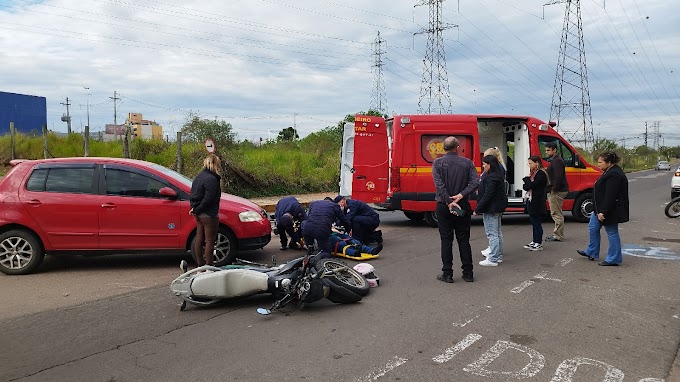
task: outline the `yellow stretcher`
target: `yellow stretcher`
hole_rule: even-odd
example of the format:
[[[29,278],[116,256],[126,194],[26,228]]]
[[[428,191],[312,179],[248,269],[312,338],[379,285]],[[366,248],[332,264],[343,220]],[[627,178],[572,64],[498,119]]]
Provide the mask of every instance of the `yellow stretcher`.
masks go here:
[[[333,257],[334,256],[360,261],[374,259],[379,257],[379,254],[373,255],[369,253],[362,252],[360,256],[351,256],[346,254],[346,250],[351,247],[350,246],[346,246],[342,248],[342,252],[340,252],[334,249],[332,252]]]

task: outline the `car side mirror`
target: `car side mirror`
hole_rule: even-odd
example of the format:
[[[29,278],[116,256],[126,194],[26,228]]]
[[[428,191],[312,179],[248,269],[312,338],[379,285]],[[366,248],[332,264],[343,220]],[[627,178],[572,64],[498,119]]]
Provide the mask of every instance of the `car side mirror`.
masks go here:
[[[164,187],[159,190],[159,192],[160,196],[165,197],[169,199],[174,199],[178,196],[177,195],[176,191],[169,187]]]

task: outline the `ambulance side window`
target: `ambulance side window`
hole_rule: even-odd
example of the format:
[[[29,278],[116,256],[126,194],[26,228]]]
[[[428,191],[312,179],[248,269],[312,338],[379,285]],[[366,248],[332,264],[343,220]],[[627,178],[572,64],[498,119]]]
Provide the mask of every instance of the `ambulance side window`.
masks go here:
[[[420,151],[422,158],[426,160],[428,163],[432,163],[436,158],[445,155],[445,152],[443,148],[443,140],[451,135],[422,135],[420,141]],[[472,150],[471,148],[472,138],[469,136],[454,135],[459,141],[458,155],[472,160]]]
[[[556,137],[550,136],[539,136],[538,140],[542,158],[547,161],[548,157],[545,152],[545,144],[548,142],[554,142],[557,146],[557,152],[563,159],[566,167],[585,168],[585,166],[579,159],[579,155],[569,148],[563,141]]]

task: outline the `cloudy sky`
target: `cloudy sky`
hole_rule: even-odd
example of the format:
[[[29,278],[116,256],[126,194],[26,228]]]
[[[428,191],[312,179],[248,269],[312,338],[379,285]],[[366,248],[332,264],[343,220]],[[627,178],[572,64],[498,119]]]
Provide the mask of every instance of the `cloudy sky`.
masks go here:
[[[388,113],[417,113],[428,35],[418,33],[428,28],[429,11],[423,0],[295,0],[0,0],[0,91],[47,97],[48,129],[66,132],[66,124],[60,121],[68,96],[74,130],[81,131],[87,120],[88,97],[92,130],[101,130],[106,123],[113,123],[114,106],[112,98],[116,91],[119,123],[132,111],[163,125],[166,134],[173,136],[191,113],[231,122],[240,140],[275,137],[279,130],[295,125],[302,137],[371,106],[375,67],[374,45],[378,32],[384,41],[382,60]],[[680,17],[675,0],[583,0],[581,6],[594,134],[630,145],[641,145],[646,122],[651,146],[654,122],[658,122],[661,144],[680,146]],[[443,4],[444,46],[453,113],[528,114],[549,120],[566,5],[556,0],[445,0]]]

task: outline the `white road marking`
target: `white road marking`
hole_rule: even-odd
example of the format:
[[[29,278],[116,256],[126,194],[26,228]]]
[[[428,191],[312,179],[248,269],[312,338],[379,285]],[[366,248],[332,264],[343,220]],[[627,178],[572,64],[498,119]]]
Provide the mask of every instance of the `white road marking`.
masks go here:
[[[557,279],[545,277],[548,273],[549,272],[545,271],[540,273],[539,274],[534,276],[535,279],[547,280],[551,281],[564,282],[560,279]]]
[[[573,259],[574,258],[566,258],[562,260],[561,260],[559,264],[559,266],[564,266],[570,263]]]
[[[469,320],[462,323],[453,323],[452,325],[456,327],[463,327],[467,325],[468,324],[473,321],[473,319],[469,319]],[[479,317],[478,315],[474,317],[476,318]]]
[[[381,377],[385,375],[392,370],[406,363],[407,359],[396,356],[390,361],[388,361],[385,367],[381,369],[362,378],[357,379],[357,382],[365,382],[374,381]]]
[[[442,354],[432,358],[433,361],[439,363],[444,363],[449,361],[459,353],[464,350],[482,337],[481,335],[472,333],[452,347],[449,348]]]
[[[476,315],[472,318],[464,322],[460,323],[453,323],[452,325],[456,327],[463,327],[470,323],[475,319],[479,317],[481,315],[477,314],[479,315]],[[486,311],[487,311],[493,307],[490,306],[486,306]]]
[[[534,284],[534,281],[530,281],[530,280],[528,281],[524,281],[520,286],[516,287],[511,290],[512,293],[520,293],[526,288]]]
[[[680,317],[678,315],[674,315],[671,317],[678,319],[680,319]]]
[[[527,379],[532,377],[538,373],[545,365],[545,357],[535,350],[522,345],[507,341],[502,341],[498,340],[494,346],[485,353],[476,361],[466,366],[463,370],[473,374],[486,377],[497,376],[503,376],[505,381],[511,378],[520,379]],[[529,361],[520,371],[500,371],[488,370],[487,367],[505,351],[509,349],[517,350],[529,356]]]
[[[571,382],[577,370],[580,365],[587,365],[599,367],[606,370],[606,374],[602,382],[622,382],[624,379],[624,373],[620,370],[603,362],[587,358],[579,357],[563,361],[559,366],[550,382]],[[591,371],[592,367],[587,369]]]

